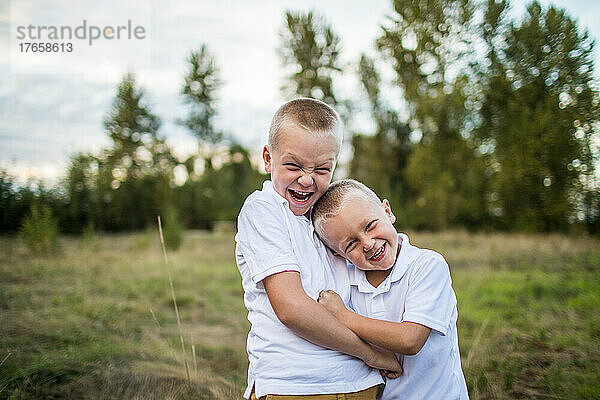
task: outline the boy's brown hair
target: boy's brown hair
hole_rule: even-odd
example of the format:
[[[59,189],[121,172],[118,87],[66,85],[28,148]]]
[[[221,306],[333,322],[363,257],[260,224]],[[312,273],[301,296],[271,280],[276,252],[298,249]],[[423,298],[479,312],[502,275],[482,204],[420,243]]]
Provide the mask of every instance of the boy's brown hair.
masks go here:
[[[321,101],[310,98],[299,98],[287,102],[278,109],[273,117],[269,132],[268,146],[272,152],[276,149],[279,143],[282,131],[291,126],[297,126],[316,136],[335,136],[337,144],[337,153],[340,150],[343,137],[343,124],[338,114],[332,107]]]
[[[318,236],[323,237],[322,224],[329,218],[339,214],[344,204],[351,198],[360,197],[368,201],[373,202],[381,206],[381,200],[369,187],[358,181],[351,179],[344,179],[332,183],[321,197],[315,204],[312,209],[312,221]]]

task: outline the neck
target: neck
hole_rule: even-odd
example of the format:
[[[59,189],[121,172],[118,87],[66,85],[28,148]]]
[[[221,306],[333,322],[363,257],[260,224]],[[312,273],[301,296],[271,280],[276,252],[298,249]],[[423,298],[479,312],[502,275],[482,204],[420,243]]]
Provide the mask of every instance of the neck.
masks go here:
[[[393,266],[386,270],[370,270],[365,272],[366,278],[367,280],[372,286],[377,287],[389,276],[392,270]]]

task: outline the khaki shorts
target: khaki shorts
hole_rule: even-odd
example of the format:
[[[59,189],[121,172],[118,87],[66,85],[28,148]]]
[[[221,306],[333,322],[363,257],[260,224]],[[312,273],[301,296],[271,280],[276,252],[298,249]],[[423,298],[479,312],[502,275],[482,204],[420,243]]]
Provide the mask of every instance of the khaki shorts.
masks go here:
[[[252,392],[250,400],[375,400],[379,390],[379,386],[373,386],[373,387],[357,392],[334,394],[301,395],[271,395],[271,394],[258,398]]]

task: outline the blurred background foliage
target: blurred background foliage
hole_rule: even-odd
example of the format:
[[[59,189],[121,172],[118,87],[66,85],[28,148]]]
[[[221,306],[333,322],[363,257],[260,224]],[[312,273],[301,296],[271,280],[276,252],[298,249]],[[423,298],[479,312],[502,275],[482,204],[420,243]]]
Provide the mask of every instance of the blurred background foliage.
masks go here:
[[[511,17],[509,0],[451,0],[421,1],[397,0],[375,43],[376,53],[363,55],[351,65],[341,64],[342,40],[325,17],[314,11],[288,11],[280,28],[280,45],[277,51],[287,75],[282,85],[283,97],[310,96],[333,105],[350,125],[359,103],[368,105],[375,132],[348,132],[353,154],[345,167],[349,176],[361,180],[392,202],[401,229],[441,229],[462,227],[473,230],[600,232],[600,192],[598,162],[600,107],[598,82],[594,81],[593,39],[563,10],[531,2],[521,19]],[[188,54],[188,70],[182,78],[181,95],[188,115],[179,122],[198,140],[198,150],[182,161],[173,155],[161,130],[161,120],[152,112],[132,72],[118,83],[112,108],[107,111],[103,126],[112,144],[96,154],[74,154],[60,184],[48,189],[41,181],[22,185],[6,172],[0,171],[0,232],[17,233],[34,205],[57,220],[62,233],[80,233],[94,229],[105,231],[141,230],[155,223],[157,214],[167,214],[185,228],[210,228],[222,221],[234,221],[245,197],[268,179],[252,161],[252,154],[214,124],[218,112],[219,68],[206,43]],[[353,75],[364,91],[346,99],[334,90],[336,79]]]

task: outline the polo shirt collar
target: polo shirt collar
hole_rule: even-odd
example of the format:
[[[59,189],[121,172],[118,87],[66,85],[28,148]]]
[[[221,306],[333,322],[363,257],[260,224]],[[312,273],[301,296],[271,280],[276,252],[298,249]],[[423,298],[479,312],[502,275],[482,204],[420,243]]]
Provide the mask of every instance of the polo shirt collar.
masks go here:
[[[289,209],[288,201],[275,190],[271,181],[270,180],[266,180],[263,184],[262,190],[267,193],[268,193],[273,196],[276,200],[278,204],[284,204]]]
[[[293,214],[289,208],[289,202],[275,190],[272,181],[266,180],[263,184],[262,190],[267,193],[268,193],[274,198],[277,203],[281,205],[293,216],[300,219],[302,222],[310,224],[310,230],[311,234],[314,233],[314,228],[311,220],[302,215],[303,216],[297,216]],[[310,216],[310,209],[309,214]]]
[[[402,233],[398,234],[399,242],[401,239],[401,245],[400,252],[392,268],[391,274],[376,288],[371,285],[366,278],[365,271],[359,269],[348,263],[350,268],[350,285],[357,286],[358,290],[364,293],[383,292],[389,290],[390,283],[398,281],[404,276],[407,271],[410,264],[418,254],[418,248],[410,244],[408,236]]]
[[[409,266],[416,256],[418,252],[418,248],[409,243],[409,239],[407,235],[399,232],[398,237],[401,242],[401,247],[400,252],[398,256],[394,265],[393,270],[389,277],[391,282],[395,282],[401,279],[405,274]]]

